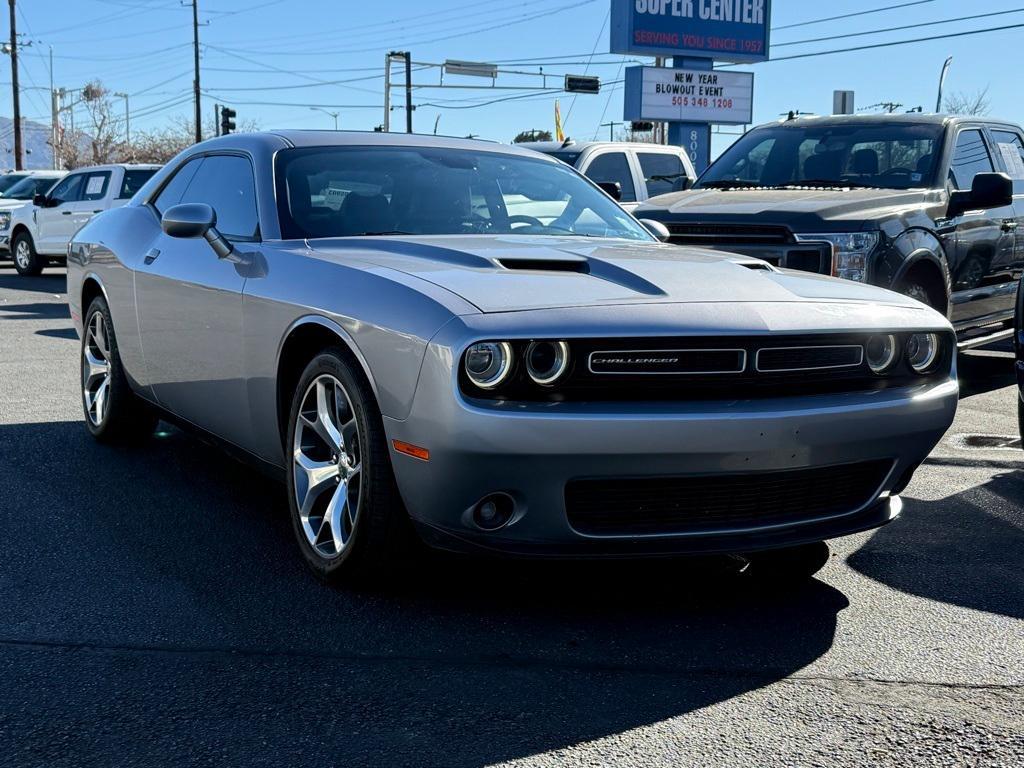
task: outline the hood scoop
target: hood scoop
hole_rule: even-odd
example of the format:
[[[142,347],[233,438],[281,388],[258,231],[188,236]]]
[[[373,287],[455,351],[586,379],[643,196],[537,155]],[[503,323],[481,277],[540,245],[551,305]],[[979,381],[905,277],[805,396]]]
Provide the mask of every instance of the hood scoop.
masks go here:
[[[534,258],[513,256],[496,258],[496,263],[505,269],[527,271],[583,274],[618,285],[640,294],[649,296],[662,297],[668,295],[657,286],[641,277],[636,273],[601,259],[563,252],[555,257]]]
[[[505,269],[515,270],[563,272],[573,272],[585,274],[591,273],[587,259],[581,257],[571,258],[559,258],[555,259],[541,258],[508,257],[496,259],[497,263]]]

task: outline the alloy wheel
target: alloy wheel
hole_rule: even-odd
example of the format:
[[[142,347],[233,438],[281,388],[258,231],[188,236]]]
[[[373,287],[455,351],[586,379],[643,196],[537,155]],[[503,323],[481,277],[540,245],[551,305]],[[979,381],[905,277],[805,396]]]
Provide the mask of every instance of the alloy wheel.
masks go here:
[[[29,268],[31,257],[31,253],[28,242],[24,239],[20,239],[17,244],[15,252],[15,259],[18,266],[24,270]]]
[[[339,557],[351,540],[362,503],[361,435],[352,400],[342,383],[333,375],[325,374],[316,378],[308,387],[302,398],[293,440],[293,473],[295,500],[301,524],[309,544],[317,554],[327,559]]]
[[[87,330],[82,355],[82,372],[83,392],[86,414],[94,427],[102,424],[109,405],[110,381],[110,347],[104,314],[98,311],[91,316]]]

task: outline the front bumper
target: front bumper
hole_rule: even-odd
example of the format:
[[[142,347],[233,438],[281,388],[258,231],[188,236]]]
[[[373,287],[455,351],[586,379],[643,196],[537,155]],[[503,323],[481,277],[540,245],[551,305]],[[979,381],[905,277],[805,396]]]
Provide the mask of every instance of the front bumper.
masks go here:
[[[943,382],[875,392],[742,401],[662,403],[484,403],[466,400],[457,394],[449,357],[433,348],[426,357],[410,415],[404,420],[384,418],[388,437],[429,449],[428,462],[391,451],[397,482],[410,515],[429,544],[457,549],[483,549],[523,555],[614,556],[751,551],[831,538],[883,525],[900,513],[898,493],[952,423],[959,397],[955,374]],[[885,459],[892,466],[870,501],[840,514],[765,526],[747,524],[728,530],[616,536],[582,534],[569,523],[565,486],[572,479],[742,475],[822,467]],[[512,522],[495,532],[484,532],[473,523],[472,509],[484,496],[503,491],[517,502]]]

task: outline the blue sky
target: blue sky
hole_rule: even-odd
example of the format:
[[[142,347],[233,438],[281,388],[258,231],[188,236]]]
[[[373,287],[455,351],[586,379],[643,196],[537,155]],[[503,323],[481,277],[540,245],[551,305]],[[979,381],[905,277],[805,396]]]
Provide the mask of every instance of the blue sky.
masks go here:
[[[540,62],[554,84],[564,74],[598,73],[606,83],[620,79],[623,57],[608,55],[608,0],[510,0],[491,4],[461,0],[358,2],[351,0],[200,0],[204,110],[212,111],[214,102],[228,103],[263,127],[319,128],[333,125],[332,117],[303,105],[316,104],[339,114],[342,128],[369,129],[382,121],[383,61],[387,49],[411,49],[415,61],[438,62],[448,59],[509,62],[502,68],[536,73]],[[23,115],[48,123],[49,45],[53,46],[55,83],[73,89],[97,77],[111,90],[130,93],[133,130],[155,128],[191,114],[191,9],[174,0],[19,0],[18,30],[34,44],[22,55]],[[855,89],[858,107],[888,100],[933,109],[939,71],[946,56],[955,56],[946,90],[973,92],[988,86],[992,114],[1016,121],[1024,120],[1019,91],[1019,57],[1024,28],[895,47],[755,65],[755,122],[769,120],[790,109],[830,112],[833,89]],[[773,32],[773,56],[908,39],[1024,22],[1024,0],[964,3],[960,0],[924,0],[907,7],[844,20],[793,27]],[[507,142],[521,129],[552,128],[554,95],[526,94],[524,98],[485,105],[485,101],[523,95],[521,91],[498,91],[421,89],[416,91],[415,129],[453,135],[473,134]],[[579,140],[608,135],[598,124],[622,118],[622,86],[606,85],[597,96],[560,96],[567,133]],[[896,4],[899,0],[774,0],[773,27]],[[1021,12],[917,28],[911,25],[1019,8]],[[541,77],[503,73],[499,86],[541,85]],[[11,115],[9,69],[4,70],[0,113]],[[874,33],[854,38],[797,45],[784,43],[859,32]],[[417,83],[437,83],[439,71],[428,69],[415,73]],[[733,137],[715,138],[716,153]],[[448,83],[473,84],[479,80],[448,78]],[[404,126],[404,112],[394,112],[393,120]]]

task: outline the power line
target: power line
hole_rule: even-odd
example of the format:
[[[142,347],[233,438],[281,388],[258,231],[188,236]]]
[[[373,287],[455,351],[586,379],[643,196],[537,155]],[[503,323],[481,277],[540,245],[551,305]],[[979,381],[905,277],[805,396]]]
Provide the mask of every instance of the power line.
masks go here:
[[[772,44],[772,49],[849,38],[877,35],[891,32],[928,27],[964,21],[975,20],[983,18],[1024,12],[1024,7],[1012,9],[926,22],[920,22],[909,25],[889,27],[885,29],[842,34],[781,43]]]
[[[829,17],[825,17],[781,26],[772,27],[772,32],[776,31],[805,26],[831,21],[863,16],[891,10],[931,3],[936,0],[915,0],[912,2],[907,2],[871,9]]]

